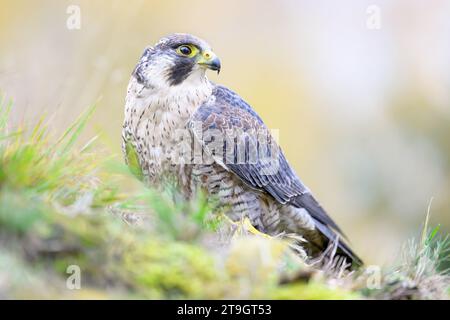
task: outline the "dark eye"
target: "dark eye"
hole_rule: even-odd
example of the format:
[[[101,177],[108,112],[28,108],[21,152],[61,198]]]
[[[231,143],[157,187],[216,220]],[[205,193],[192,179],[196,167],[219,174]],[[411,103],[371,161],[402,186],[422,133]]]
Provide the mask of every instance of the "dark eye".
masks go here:
[[[183,45],[179,47],[179,52],[184,55],[189,56],[192,52],[191,48],[189,46]]]

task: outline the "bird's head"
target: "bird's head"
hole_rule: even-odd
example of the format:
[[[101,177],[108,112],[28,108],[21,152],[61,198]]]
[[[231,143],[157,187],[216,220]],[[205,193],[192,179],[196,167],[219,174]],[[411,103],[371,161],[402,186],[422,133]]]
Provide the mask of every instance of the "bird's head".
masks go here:
[[[187,34],[180,34],[176,33],[163,38],[153,47],[147,47],[133,73],[137,80],[149,86],[159,87],[164,86],[176,86],[186,81],[202,81],[206,78],[205,73],[207,69],[213,70],[219,72],[221,67],[220,61],[211,49],[208,43],[194,36]]]

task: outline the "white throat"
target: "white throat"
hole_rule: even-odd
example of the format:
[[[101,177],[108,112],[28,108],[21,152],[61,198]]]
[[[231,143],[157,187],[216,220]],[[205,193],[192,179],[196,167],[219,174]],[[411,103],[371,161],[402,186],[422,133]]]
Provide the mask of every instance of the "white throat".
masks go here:
[[[186,79],[180,85],[170,86],[166,83],[163,85],[149,87],[138,82],[134,76],[129,83],[125,109],[125,122],[127,127],[132,129],[133,132],[128,132],[136,139],[143,139],[152,144],[165,139],[164,135],[170,135],[171,130],[180,129],[184,127],[194,112],[211,96],[213,87],[202,70],[197,70]]]

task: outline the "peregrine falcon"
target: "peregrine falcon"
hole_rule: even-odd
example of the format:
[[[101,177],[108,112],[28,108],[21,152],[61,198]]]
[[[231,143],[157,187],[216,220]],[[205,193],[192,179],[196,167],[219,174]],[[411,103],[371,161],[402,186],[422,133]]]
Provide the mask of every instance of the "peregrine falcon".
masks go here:
[[[248,218],[255,228],[270,235],[296,234],[307,241],[300,243],[311,259],[317,257],[334,244],[336,254],[357,266],[362,262],[343,240],[343,236],[340,229],[319,204],[291,167],[269,130],[253,108],[234,92],[227,88],[209,81],[206,75],[207,69],[219,72],[221,68],[220,60],[205,41],[189,34],[173,34],[163,38],[154,47],[147,47],[133,72],[128,86],[122,135],[125,160],[132,170],[150,186],[161,187],[168,183],[175,183],[182,196],[188,199],[198,190],[203,190],[218,203],[233,221]]]

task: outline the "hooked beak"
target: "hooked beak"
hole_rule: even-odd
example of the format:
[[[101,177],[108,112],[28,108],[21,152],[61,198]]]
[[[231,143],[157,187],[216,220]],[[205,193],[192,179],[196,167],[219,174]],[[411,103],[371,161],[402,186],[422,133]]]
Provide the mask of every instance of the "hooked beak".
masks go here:
[[[217,72],[220,73],[221,65],[220,59],[211,51],[207,50],[203,52],[197,63],[201,66],[203,67]]]

